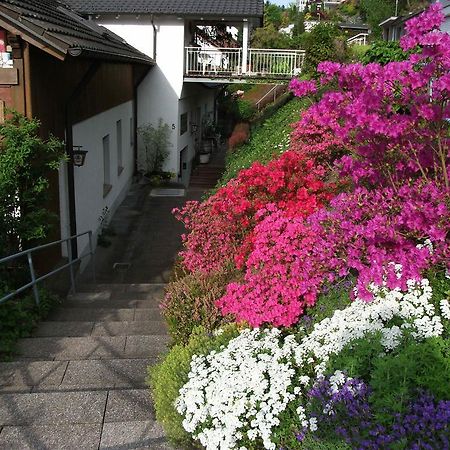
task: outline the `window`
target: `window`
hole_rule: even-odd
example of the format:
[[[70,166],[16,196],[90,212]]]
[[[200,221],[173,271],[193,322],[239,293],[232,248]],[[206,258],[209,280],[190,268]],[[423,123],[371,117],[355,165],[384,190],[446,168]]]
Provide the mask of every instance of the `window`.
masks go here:
[[[103,162],[104,168],[103,191],[103,195],[104,197],[109,193],[111,189],[110,166],[110,139],[108,134],[103,139]]]
[[[188,128],[188,114],[187,112],[183,114],[182,114],[180,118],[180,135],[182,135],[187,132]]]
[[[122,122],[123,121],[119,120],[116,123],[116,128],[117,150],[117,172],[119,176],[122,173],[123,169],[123,159],[122,138]]]

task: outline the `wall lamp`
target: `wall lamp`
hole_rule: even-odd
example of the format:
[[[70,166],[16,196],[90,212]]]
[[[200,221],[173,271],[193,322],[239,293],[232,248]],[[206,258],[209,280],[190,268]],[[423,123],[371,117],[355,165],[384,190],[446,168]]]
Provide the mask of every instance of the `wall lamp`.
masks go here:
[[[74,166],[81,167],[84,165],[86,157],[87,152],[89,151],[82,150],[83,146],[73,146],[73,162]]]

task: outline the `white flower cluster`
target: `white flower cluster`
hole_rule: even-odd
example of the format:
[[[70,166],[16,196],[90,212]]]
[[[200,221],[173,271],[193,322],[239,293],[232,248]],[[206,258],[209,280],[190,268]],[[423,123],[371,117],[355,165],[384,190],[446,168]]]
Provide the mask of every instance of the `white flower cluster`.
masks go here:
[[[278,417],[295,398],[299,424],[313,432],[318,428],[315,419],[306,417],[306,394],[313,384],[322,378],[328,361],[331,355],[339,354],[346,345],[371,333],[381,332],[383,346],[388,351],[394,349],[399,343],[403,333],[408,332],[418,340],[442,334],[443,330],[440,314],[450,320],[450,304],[446,299],[440,302],[440,312],[432,304],[432,290],[427,279],[419,281],[408,281],[407,293],[397,289],[391,290],[385,287],[373,287],[374,299],[370,303],[357,299],[345,309],[335,311],[332,317],[315,324],[311,333],[297,342],[295,336],[291,335],[281,339],[280,330],[245,330],[220,351],[193,358],[188,382],[181,389],[176,404],[177,411],[184,416],[183,427],[202,443],[207,450],[248,450],[242,445],[242,439],[255,443],[250,448],[257,448],[257,442],[262,442],[264,448],[274,450],[276,446],[271,439],[272,431],[279,423]],[[333,389],[338,390],[348,380],[342,372],[336,371],[330,379]],[[402,319],[400,326],[393,324],[393,318]]]
[[[371,302],[367,302],[357,299],[349,306],[343,310],[337,310],[331,318],[327,318],[315,325],[311,333],[304,338],[296,350],[296,362],[299,367],[315,362],[315,371],[318,376],[322,375],[330,356],[341,352],[346,345],[355,340],[362,338],[369,333],[380,332],[382,336],[382,344],[386,350],[392,350],[398,345],[401,337],[407,328],[414,337],[419,340],[442,334],[443,328],[440,316],[436,314],[435,307],[431,302],[432,290],[427,279],[423,279],[420,283],[409,279],[407,292],[403,292],[399,289],[391,290],[385,287],[373,288],[375,296]],[[396,325],[390,325],[390,321],[394,318],[403,318],[403,323],[400,327]]]
[[[288,337],[280,347],[280,331],[276,329],[265,331],[255,329],[244,331],[219,352],[212,352],[206,356],[196,356],[192,359],[189,380],[180,391],[180,395],[176,403],[177,412],[184,415],[183,427],[208,449],[246,449],[237,445],[243,437],[243,427],[249,440],[254,441],[258,438],[262,440],[265,449],[275,450],[275,445],[271,440],[272,428],[279,424],[278,416],[297,394],[288,391],[295,373],[292,362],[293,351],[297,344],[294,336]],[[201,427],[205,422],[210,420],[208,427]]]

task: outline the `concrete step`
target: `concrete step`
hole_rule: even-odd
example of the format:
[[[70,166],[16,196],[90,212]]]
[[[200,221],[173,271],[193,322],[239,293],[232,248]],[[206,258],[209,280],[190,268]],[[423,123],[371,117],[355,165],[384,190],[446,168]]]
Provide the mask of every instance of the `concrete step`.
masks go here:
[[[154,309],[158,308],[162,301],[162,298],[158,299],[136,299],[116,298],[112,298],[105,300],[76,299],[75,299],[67,299],[63,304],[63,308],[80,308],[103,309],[136,309]]]
[[[80,293],[86,293],[99,292],[106,291],[119,293],[120,292],[136,293],[143,292],[158,292],[163,291],[166,285],[165,283],[134,283],[130,284],[120,283],[92,283],[88,284],[76,284],[76,291]]]
[[[0,363],[0,396],[5,394],[22,393],[78,392],[96,390],[146,388],[146,379],[148,366],[155,364],[158,360],[154,358],[127,358],[125,359],[79,360],[69,361],[25,361],[5,363]]]
[[[77,337],[98,336],[120,336],[151,335],[162,335],[167,333],[167,327],[164,321],[162,320],[138,321],[120,321],[98,322],[84,322],[80,321],[68,322],[61,321],[41,322],[34,334],[34,337]]]
[[[78,321],[86,322],[92,321],[96,322],[103,321],[139,321],[160,320],[160,308],[155,305],[155,307],[138,309],[134,308],[97,308],[63,307],[54,312],[49,316],[48,321],[67,321],[71,322]]]
[[[22,358],[31,358],[35,359],[60,361],[75,360],[134,358],[151,358],[156,357],[161,353],[165,352],[170,338],[166,335],[148,335],[146,336],[139,335],[135,336],[101,336],[79,337],[53,337],[31,338],[21,339],[18,344],[18,356]]]

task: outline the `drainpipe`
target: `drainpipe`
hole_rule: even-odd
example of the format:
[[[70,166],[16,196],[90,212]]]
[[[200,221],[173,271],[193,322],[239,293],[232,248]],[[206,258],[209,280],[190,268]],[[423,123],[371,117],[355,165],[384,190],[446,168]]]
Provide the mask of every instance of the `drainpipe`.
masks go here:
[[[65,141],[66,153],[68,159],[67,166],[68,195],[69,211],[69,220],[70,236],[77,235],[76,212],[75,186],[73,157],[73,125],[72,108],[83,88],[95,75],[102,63],[95,61],[89,68],[80,81],[76,86],[67,100],[65,106],[65,125],[66,137]],[[77,239],[71,240],[72,256],[74,259],[78,257],[78,252]]]
[[[152,13],[151,18],[151,22],[153,29],[153,59],[156,64],[157,52],[157,28],[155,25],[154,20],[154,16]]]

